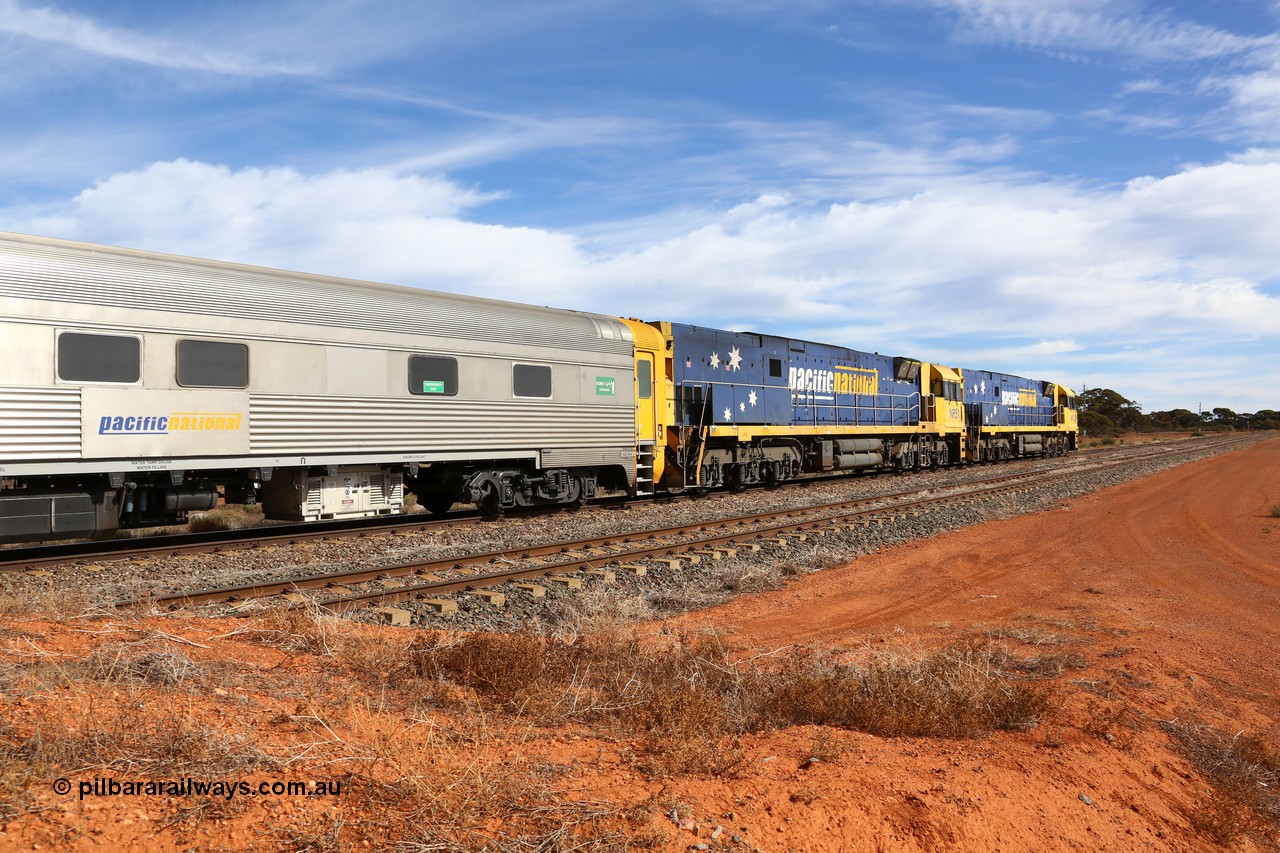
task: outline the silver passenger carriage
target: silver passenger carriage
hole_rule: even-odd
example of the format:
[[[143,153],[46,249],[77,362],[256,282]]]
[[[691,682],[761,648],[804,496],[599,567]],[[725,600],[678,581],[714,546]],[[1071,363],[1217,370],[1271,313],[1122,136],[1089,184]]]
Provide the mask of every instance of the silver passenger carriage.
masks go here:
[[[218,503],[262,503],[269,518],[303,520],[400,512],[406,487],[429,509],[440,513],[457,501],[474,502],[487,511],[538,504],[576,503],[593,496],[597,488],[634,489],[636,444],[631,333],[614,318],[415,289],[33,237],[0,233],[0,542],[108,534],[115,529],[173,523]]]

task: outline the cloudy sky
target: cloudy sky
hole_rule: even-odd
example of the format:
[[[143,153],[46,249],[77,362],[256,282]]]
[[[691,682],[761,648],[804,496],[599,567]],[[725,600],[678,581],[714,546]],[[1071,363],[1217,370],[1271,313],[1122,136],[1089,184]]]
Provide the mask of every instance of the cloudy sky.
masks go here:
[[[648,0],[306,0],[141,3],[118,0],[0,0],[0,229],[339,275],[609,313],[774,333],[1120,391],[1149,410],[1176,408],[1280,409],[1280,0]]]

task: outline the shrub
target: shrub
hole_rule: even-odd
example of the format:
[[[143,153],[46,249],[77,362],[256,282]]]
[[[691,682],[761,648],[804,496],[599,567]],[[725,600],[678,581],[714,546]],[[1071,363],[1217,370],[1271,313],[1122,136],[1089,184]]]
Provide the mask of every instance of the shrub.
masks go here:
[[[1035,726],[1052,708],[1052,692],[1015,670],[1007,653],[975,641],[928,652],[871,650],[852,656],[823,649],[796,648],[777,655],[740,660],[716,638],[681,638],[664,645],[620,633],[589,635],[569,640],[524,634],[506,635],[476,634],[454,641],[424,640],[412,650],[415,673],[441,686],[440,701],[459,701],[456,688],[462,688],[464,702],[541,719],[572,719],[610,724],[641,739],[649,770],[680,768],[716,774],[728,771],[737,760],[737,749],[725,738],[792,725],[826,725],[882,735],[976,737],[1001,729],[1020,730]],[[1058,675],[1068,664],[1046,668]]]
[[[1207,777],[1213,788],[1212,793],[1193,818],[1196,828],[1219,844],[1228,845],[1249,834],[1273,835],[1280,826],[1280,753],[1259,737],[1244,732],[1230,737],[1202,725],[1167,722],[1161,724],[1175,739],[1193,764]]]

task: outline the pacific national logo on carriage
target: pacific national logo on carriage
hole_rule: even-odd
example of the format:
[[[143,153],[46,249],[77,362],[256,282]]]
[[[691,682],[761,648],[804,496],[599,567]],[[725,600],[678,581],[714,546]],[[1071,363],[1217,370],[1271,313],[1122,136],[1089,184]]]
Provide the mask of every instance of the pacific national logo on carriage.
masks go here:
[[[174,412],[166,415],[142,416],[104,415],[100,418],[98,429],[99,435],[165,435],[176,432],[232,432],[241,430],[244,415],[239,412]]]

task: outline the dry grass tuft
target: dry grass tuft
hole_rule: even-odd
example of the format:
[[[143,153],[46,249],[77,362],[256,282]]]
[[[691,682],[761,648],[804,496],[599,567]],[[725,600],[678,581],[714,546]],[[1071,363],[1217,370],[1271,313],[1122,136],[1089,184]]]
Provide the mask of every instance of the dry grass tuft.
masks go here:
[[[1141,713],[1128,706],[1117,703],[1106,703],[1090,700],[1087,707],[1085,722],[1080,727],[1081,731],[1091,735],[1119,749],[1126,750],[1132,746],[1138,734],[1146,728],[1146,724]]]
[[[1073,635],[1033,625],[1009,625],[987,629],[984,633],[986,637],[993,639],[1012,639],[1025,644],[1034,646],[1057,645],[1066,645],[1080,642],[1079,638]]]
[[[583,636],[570,640],[525,634],[473,635],[453,641],[423,641],[414,649],[416,674],[438,685],[463,689],[466,703],[530,718],[607,723],[640,739],[641,767],[658,773],[678,769],[716,775],[731,772],[742,758],[734,736],[792,725],[827,725],[884,735],[979,736],[1001,729],[1021,730],[1035,726],[1054,704],[1049,690],[1005,669],[1003,653],[972,642],[930,652],[869,650],[853,658],[826,650],[794,649],[742,660],[717,637],[672,638],[666,647],[622,633]]]
[[[1076,653],[1064,653],[1062,654],[1043,654],[1027,658],[1020,658],[1010,655],[1001,660],[1002,665],[1011,670],[1032,677],[1044,679],[1056,678],[1071,670],[1082,670],[1090,667],[1090,662],[1084,655]]]
[[[311,604],[306,606],[277,606],[263,611],[260,619],[249,630],[241,632],[246,638],[264,645],[280,649],[324,656],[333,656],[340,637],[345,633],[343,619],[315,605]]]
[[[104,647],[94,651],[85,662],[92,674],[106,683],[131,682],[164,686],[175,686],[191,680],[199,674],[199,668],[186,654],[169,649],[157,649],[135,653],[124,647]]]
[[[102,613],[81,586],[54,578],[38,581],[26,578],[12,578],[0,576],[0,616],[16,616],[24,618],[44,618],[60,622],[94,613]]]
[[[162,707],[131,697],[89,686],[68,687],[60,697],[65,713],[45,716],[32,730],[20,732],[11,726],[0,727],[0,818],[14,816],[32,804],[36,791],[47,787],[50,779],[91,771],[109,771],[158,777],[174,776],[192,772],[208,774],[277,767],[278,762],[259,748],[256,737],[249,728],[227,730],[225,719],[212,726],[202,721],[198,712],[174,702]]]
[[[615,803],[564,799],[551,785],[557,775],[523,758],[527,731],[496,727],[482,711],[468,716],[461,728],[446,728],[424,720],[392,732],[375,725],[353,739],[366,747],[350,758],[363,770],[350,790],[362,817],[360,826],[319,825],[311,832],[283,839],[294,845],[354,842],[377,848],[395,847],[412,850],[625,850],[633,818],[620,813]]]
[[[1193,764],[1207,777],[1213,788],[1211,796],[1193,816],[1193,823],[1198,830],[1219,844],[1229,845],[1246,836],[1260,837],[1274,846],[1280,838],[1280,753],[1258,736],[1242,732],[1230,737],[1203,725],[1168,722],[1161,724],[1174,738]]]
[[[239,505],[224,505],[202,513],[190,515],[186,526],[188,531],[194,533],[231,530],[262,526],[263,522],[263,513],[260,505],[243,506]]]
[[[1003,654],[980,643],[962,643],[922,654],[911,651],[871,650],[858,661],[846,663],[828,653],[797,649],[782,659],[776,671],[757,670],[750,694],[757,696],[758,726],[805,724],[833,725],[883,736],[979,737],[997,730],[1026,730],[1038,724],[1053,706],[1049,689],[1018,678],[1002,665]]]

